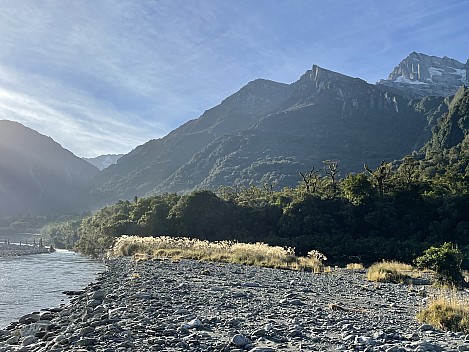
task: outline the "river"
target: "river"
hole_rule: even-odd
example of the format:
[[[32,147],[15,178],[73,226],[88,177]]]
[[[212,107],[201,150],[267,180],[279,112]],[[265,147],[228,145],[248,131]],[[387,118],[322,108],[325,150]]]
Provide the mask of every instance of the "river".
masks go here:
[[[18,320],[21,316],[43,308],[56,307],[68,301],[67,297],[61,292],[67,290],[78,290],[82,289],[96,278],[98,272],[102,272],[105,268],[102,262],[87,258],[73,252],[58,249],[55,253],[0,258],[0,329],[5,327],[12,321]]]

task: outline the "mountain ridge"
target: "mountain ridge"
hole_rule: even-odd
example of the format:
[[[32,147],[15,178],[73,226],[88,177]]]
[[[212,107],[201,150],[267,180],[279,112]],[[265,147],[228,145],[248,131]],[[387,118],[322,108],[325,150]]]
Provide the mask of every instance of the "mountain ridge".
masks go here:
[[[43,135],[17,122],[5,120],[0,120],[0,196],[2,200],[0,204],[0,214],[36,214],[74,212],[80,212],[89,207],[85,191],[92,179],[98,174],[99,170],[60,145],[51,138]]]
[[[352,77],[314,65],[293,83],[288,84],[260,79],[250,82],[216,106],[206,111],[197,119],[191,120],[174,130],[164,137],[144,144],[122,158],[119,163],[106,169],[92,191],[99,198],[112,197],[116,189],[119,198],[131,199],[136,195],[170,192],[185,192],[199,188],[215,188],[225,183],[238,184],[270,182],[277,177],[282,185],[290,185],[298,179],[298,172],[319,164],[326,159],[341,159],[344,173],[358,170],[366,160],[370,165],[377,164],[384,158],[390,159],[399,158],[423,146],[431,134],[431,129],[436,122],[438,112],[445,112],[448,106],[442,96],[431,103],[409,98],[405,92],[382,85],[372,85],[361,79]],[[280,166],[286,171],[290,166],[294,170],[286,174],[273,169]],[[379,130],[383,138],[377,138],[372,128]],[[378,143],[379,148],[373,148],[372,141]],[[398,145],[391,148],[393,141],[399,141]],[[254,138],[264,138],[264,143],[260,141]],[[354,152],[356,157],[347,157]],[[251,144],[256,150],[249,149]],[[233,147],[237,142],[239,147]]]
[[[161,138],[151,140],[137,147],[100,172],[94,168],[75,186],[77,193],[61,186],[57,188],[63,193],[76,194],[78,204],[93,208],[112,203],[120,199],[131,199],[150,194],[172,192],[189,192],[195,189],[214,189],[225,185],[276,184],[280,187],[294,186],[300,181],[299,172],[322,167],[324,160],[339,160],[341,176],[362,170],[363,162],[374,168],[384,159],[388,161],[396,160],[423,147],[433,136],[432,131],[451,108],[452,97],[434,95],[421,97],[408,86],[400,84],[370,84],[363,80],[314,65],[295,81],[289,84],[263,79],[253,80],[215,106],[205,111],[199,118],[188,121]],[[51,185],[23,176],[23,181],[29,179],[37,199]],[[428,79],[423,73],[423,67],[406,71],[397,67],[388,77],[395,78],[400,74],[421,73],[415,79]],[[454,59],[433,57],[432,62],[458,64]],[[51,189],[52,203],[61,198],[57,190]],[[417,57],[423,62],[429,56],[413,53],[408,57]],[[17,174],[28,169],[31,162],[27,159],[22,170],[16,170]],[[4,153],[15,154],[7,144],[2,149]],[[34,157],[45,165],[51,162],[39,156]],[[5,195],[7,188],[0,182],[0,193]],[[33,201],[35,211],[39,211],[41,202]],[[5,179],[8,169],[4,167],[0,174]],[[13,185],[19,178],[12,177],[8,182]],[[43,136],[51,144],[55,145],[51,138]],[[68,178],[74,181],[78,177],[74,174]],[[14,202],[13,195],[6,198]],[[450,67],[445,70],[454,74]],[[404,66],[409,68],[409,60]],[[19,141],[9,141],[12,145]]]

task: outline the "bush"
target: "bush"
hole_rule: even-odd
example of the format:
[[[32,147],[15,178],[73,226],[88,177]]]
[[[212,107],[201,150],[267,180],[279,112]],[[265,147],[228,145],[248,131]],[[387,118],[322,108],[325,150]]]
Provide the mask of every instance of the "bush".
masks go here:
[[[439,247],[431,247],[424,251],[423,255],[415,259],[416,266],[420,269],[428,269],[435,272],[435,282],[437,285],[461,288],[465,286],[464,278],[462,274],[461,267],[463,256],[461,252],[458,248],[454,247],[452,243],[446,242]]]
[[[413,268],[409,265],[393,261],[394,262],[384,262],[376,263],[369,267],[367,274],[367,277],[369,281],[383,282],[402,283],[407,282],[410,277],[404,272],[413,270],[411,269]]]
[[[425,309],[418,313],[417,318],[420,322],[425,322],[439,329],[456,332],[460,332],[469,333],[469,308],[467,304],[459,303],[455,300],[445,299],[438,299],[433,302]]]

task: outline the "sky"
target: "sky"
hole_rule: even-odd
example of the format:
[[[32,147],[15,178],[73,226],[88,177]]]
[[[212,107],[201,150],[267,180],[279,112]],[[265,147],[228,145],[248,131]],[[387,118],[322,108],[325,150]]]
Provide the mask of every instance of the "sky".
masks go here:
[[[373,83],[387,77],[394,67],[413,51],[442,57],[447,56],[465,63],[469,58],[469,1],[429,0],[216,0],[24,0],[18,1],[0,0],[0,119],[17,121],[50,137],[81,158],[113,153],[125,153],[151,139],[160,138],[187,121],[196,118],[254,79],[261,78],[287,83],[295,82],[313,64]]]

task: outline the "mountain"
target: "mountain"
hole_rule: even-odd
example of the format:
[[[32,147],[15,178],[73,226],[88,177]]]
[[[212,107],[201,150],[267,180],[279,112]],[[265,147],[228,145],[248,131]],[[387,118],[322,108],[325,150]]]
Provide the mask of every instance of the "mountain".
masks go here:
[[[86,188],[94,177],[99,173],[98,169],[62,147],[50,138],[43,135],[19,123],[0,119],[0,214],[39,214],[81,212],[85,209],[87,201],[84,197]]]
[[[321,168],[325,159],[340,160],[340,169],[343,176],[348,172],[362,170],[364,161],[371,166],[376,166],[383,160],[394,160],[422,147],[431,135],[431,129],[436,123],[439,116],[447,111],[449,102],[442,97],[429,97],[413,100],[398,94],[384,84],[372,85],[362,80],[331,71],[315,65],[294,83],[286,84],[263,80],[254,80],[197,119],[189,121],[163,138],[147,142],[121,158],[118,163],[105,169],[95,182],[92,193],[96,200],[113,201],[120,199],[129,199],[152,192],[188,191],[199,188],[215,188],[221,185],[242,185],[277,182],[279,186],[295,186],[299,180],[299,171],[308,171],[312,167]]]
[[[432,135],[425,147],[426,155],[429,156],[432,154],[444,154],[443,151],[455,148],[459,151],[464,150],[469,156],[469,88],[463,85],[458,91],[449,104],[449,111],[443,115],[438,121],[437,125],[433,128]]]
[[[420,53],[413,52],[396,67],[394,69],[386,80],[380,80],[379,84],[387,87],[394,92],[412,98],[420,98],[432,95],[445,97],[455,94],[462,85],[469,85],[469,60],[464,64],[454,59],[446,57],[441,58],[434,56],[430,56]]]
[[[291,95],[289,85],[266,80],[259,79],[249,83],[236,93],[227,98],[219,105],[206,111],[197,119],[189,121],[167,135],[163,138],[152,140],[136,148],[128,154],[123,156],[116,165],[112,165],[102,171],[101,175],[96,179],[92,192],[96,202],[103,201],[113,202],[117,199],[131,199],[136,195],[140,196],[152,191],[155,187],[164,181],[186,163],[190,161],[194,154],[201,150],[218,137],[249,128],[262,117],[277,110]]]
[[[364,162],[375,167],[384,159],[389,161],[397,159],[423,146],[431,134],[431,127],[437,122],[435,117],[446,111],[448,102],[441,98],[428,98],[416,101],[411,101],[383,90],[364,81],[313,66],[312,70],[308,71],[296,82],[292,84],[290,97],[278,111],[265,116],[247,130],[220,137],[196,154],[172,176],[156,187],[155,192],[181,191],[185,192],[198,188],[216,188],[223,185],[248,185],[251,180],[255,183],[277,183],[277,187],[294,186],[299,182],[299,171],[308,171],[314,166],[316,170],[322,168],[324,160],[339,160],[342,176],[351,171],[362,171]]]
[[[101,171],[109,166],[117,163],[117,161],[125,154],[109,154],[105,155],[101,155],[93,158],[82,158],[92,165],[96,167]]]

